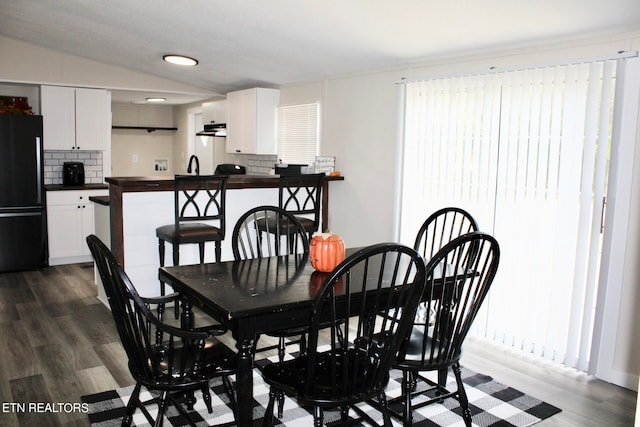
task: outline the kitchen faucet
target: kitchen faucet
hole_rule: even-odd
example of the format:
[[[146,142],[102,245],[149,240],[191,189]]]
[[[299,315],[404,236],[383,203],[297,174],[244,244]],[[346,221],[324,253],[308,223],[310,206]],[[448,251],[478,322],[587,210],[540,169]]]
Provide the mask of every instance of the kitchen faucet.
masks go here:
[[[199,160],[197,156],[195,155],[191,155],[191,156],[188,163],[187,173],[192,173],[192,163],[195,159],[195,174],[198,175],[199,175]]]

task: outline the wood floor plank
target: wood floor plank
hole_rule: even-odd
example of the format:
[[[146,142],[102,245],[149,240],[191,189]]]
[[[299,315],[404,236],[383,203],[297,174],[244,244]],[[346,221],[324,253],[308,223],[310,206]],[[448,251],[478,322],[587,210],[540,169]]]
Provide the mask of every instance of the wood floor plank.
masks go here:
[[[116,330],[114,322],[109,310],[100,302],[95,298],[96,304],[88,305],[84,305],[81,310],[75,310],[72,318],[77,327],[79,327],[92,345],[106,344],[111,342],[118,341],[119,337]]]
[[[77,377],[80,384],[81,388],[85,394],[92,394],[110,390],[116,389],[121,387],[115,380],[110,371],[103,365],[95,367],[84,369],[77,372]]]
[[[31,303],[17,304],[16,306],[20,315],[20,320],[14,323],[23,327],[24,333],[24,339],[28,340],[31,346],[34,347],[47,343],[56,343],[60,338],[59,329],[55,327],[49,310],[36,302],[29,302]],[[60,310],[56,310],[56,315]]]
[[[90,343],[86,336],[79,331],[74,320],[71,316],[64,316],[52,319],[52,322],[60,332],[60,341],[64,343],[64,348],[74,349],[69,354],[69,358],[67,362],[73,370],[80,370],[101,366],[103,362],[93,349],[93,343]]]
[[[30,405],[39,403],[52,402],[53,400],[42,375],[36,375],[13,380],[10,383],[14,403],[25,406],[22,408],[17,408],[15,413],[19,426],[29,427],[36,426],[58,426],[62,424],[58,414],[30,407]]]
[[[119,387],[126,387],[135,383],[128,369],[127,362],[127,356],[120,342],[113,342],[96,346],[94,349],[101,359],[103,363]]]
[[[22,322],[18,321],[3,325],[0,329],[0,359],[2,362],[3,375],[7,380],[11,380],[34,375],[38,373],[37,362],[32,348],[28,339],[28,334]]]

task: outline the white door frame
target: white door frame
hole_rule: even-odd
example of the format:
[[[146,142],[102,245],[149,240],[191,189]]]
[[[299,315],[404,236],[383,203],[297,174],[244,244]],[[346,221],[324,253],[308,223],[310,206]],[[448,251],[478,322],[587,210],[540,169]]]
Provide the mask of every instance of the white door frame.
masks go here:
[[[594,329],[591,363],[595,368],[596,376],[600,378],[626,388],[637,390],[638,384],[638,374],[633,374],[625,371],[621,364],[625,358],[638,357],[632,346],[640,344],[631,340],[634,326],[624,315],[635,304],[630,295],[624,293],[625,289],[637,289],[638,272],[632,268],[637,262],[639,248],[630,244],[635,238],[628,233],[639,231],[636,223],[640,215],[640,209],[635,208],[631,203],[638,200],[634,195],[634,184],[640,183],[640,150],[634,149],[639,142],[640,102],[640,58],[636,57],[620,60],[616,76],[616,113],[614,117],[609,178],[607,198],[608,206],[605,222],[605,231],[603,239],[602,260]]]

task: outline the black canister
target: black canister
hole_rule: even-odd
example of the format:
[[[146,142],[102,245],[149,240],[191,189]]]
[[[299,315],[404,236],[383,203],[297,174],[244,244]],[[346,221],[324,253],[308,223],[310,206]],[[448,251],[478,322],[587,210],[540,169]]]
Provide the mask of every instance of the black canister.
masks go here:
[[[75,186],[84,185],[85,179],[84,168],[84,164],[81,162],[64,162],[63,167],[63,186]]]

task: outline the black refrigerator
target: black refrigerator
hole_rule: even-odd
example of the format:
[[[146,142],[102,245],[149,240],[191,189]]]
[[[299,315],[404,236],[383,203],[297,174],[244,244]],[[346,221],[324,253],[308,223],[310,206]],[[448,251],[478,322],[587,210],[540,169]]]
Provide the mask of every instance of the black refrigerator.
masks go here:
[[[43,157],[42,115],[0,115],[0,272],[36,269],[48,266],[48,249]]]

